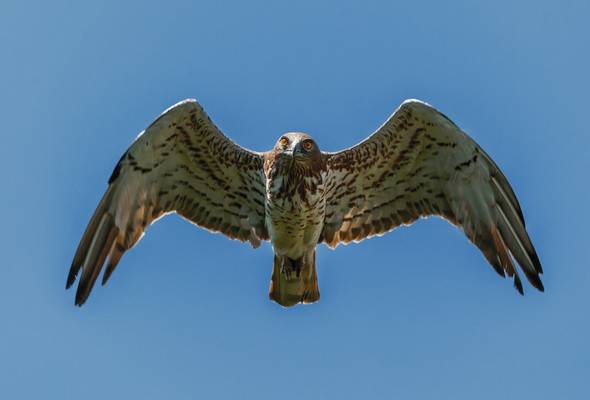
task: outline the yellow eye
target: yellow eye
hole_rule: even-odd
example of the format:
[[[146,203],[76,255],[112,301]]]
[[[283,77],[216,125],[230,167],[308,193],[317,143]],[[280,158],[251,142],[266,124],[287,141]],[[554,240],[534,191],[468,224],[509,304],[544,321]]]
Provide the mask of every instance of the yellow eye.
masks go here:
[[[289,143],[289,141],[286,137],[282,137],[279,141],[279,143],[282,147],[286,147]]]
[[[310,141],[305,141],[303,144],[303,148],[307,151],[308,151],[312,150],[313,146],[313,143]]]

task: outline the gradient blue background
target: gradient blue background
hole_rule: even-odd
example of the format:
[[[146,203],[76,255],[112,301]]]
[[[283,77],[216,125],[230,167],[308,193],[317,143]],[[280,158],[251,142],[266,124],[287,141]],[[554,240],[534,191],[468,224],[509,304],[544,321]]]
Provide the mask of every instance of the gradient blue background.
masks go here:
[[[590,367],[588,303],[589,144],[588,119],[590,12],[589,1],[545,2],[391,2],[206,2],[20,2],[3,0],[0,6],[0,76],[2,207],[0,291],[0,398],[105,399],[277,398],[526,399],[586,399]],[[351,146],[373,131],[405,98],[419,98],[436,106],[471,134],[499,164],[512,183],[524,209],[527,226],[545,268],[545,295],[525,285],[526,297],[518,296],[509,280],[501,280],[457,229],[434,218],[382,237],[332,251],[320,246],[318,260],[322,300],[316,305],[284,309],[267,299],[272,253],[268,243],[258,250],[193,227],[175,216],[159,221],[123,260],[107,287],[97,287],[84,308],[73,307],[74,291],[64,292],[65,277],[77,243],[105,187],[113,166],[135,136],[167,107],[184,98],[196,97],[219,126],[237,143],[256,150],[268,150],[283,131],[303,130],[312,134],[326,151]]]

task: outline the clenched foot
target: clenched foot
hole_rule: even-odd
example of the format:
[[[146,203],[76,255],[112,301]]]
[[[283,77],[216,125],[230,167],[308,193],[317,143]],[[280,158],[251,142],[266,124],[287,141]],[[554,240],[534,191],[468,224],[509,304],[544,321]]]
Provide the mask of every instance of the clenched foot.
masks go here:
[[[291,259],[287,257],[283,257],[283,261],[281,271],[284,275],[287,280],[291,280],[300,277],[301,271],[303,264],[303,257],[296,260]]]

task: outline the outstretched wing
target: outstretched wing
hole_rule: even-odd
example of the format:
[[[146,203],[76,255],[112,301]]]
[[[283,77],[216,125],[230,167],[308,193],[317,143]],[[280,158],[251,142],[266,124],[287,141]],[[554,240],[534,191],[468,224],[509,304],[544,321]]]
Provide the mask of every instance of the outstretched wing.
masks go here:
[[[522,212],[516,197],[507,180],[492,159],[466,134],[444,115],[425,103],[415,100],[409,100],[404,102],[376,132],[356,146],[337,153],[325,153],[328,168],[327,201],[323,240],[331,247],[385,233],[402,224],[410,224],[420,217],[439,215],[462,229],[468,238],[479,248],[490,263],[501,276],[513,276],[516,289],[523,294],[522,284],[513,263],[515,259],[533,286],[542,291],[543,286],[539,276],[542,270],[538,257],[526,231]]]
[[[76,304],[81,305],[85,302],[107,258],[108,263],[101,283],[106,283],[123,254],[139,241],[147,227],[161,216],[171,212],[176,212],[191,222],[215,232],[221,232],[230,238],[249,242],[255,247],[269,238],[264,221],[264,195],[263,162],[262,155],[242,148],[229,140],[211,121],[200,105],[195,100],[186,100],[168,109],[142,133],[122,156],[109,181],[109,185],[92,218],[80,242],[67,279],[67,289],[73,284],[79,271],[82,272],[76,296]]]

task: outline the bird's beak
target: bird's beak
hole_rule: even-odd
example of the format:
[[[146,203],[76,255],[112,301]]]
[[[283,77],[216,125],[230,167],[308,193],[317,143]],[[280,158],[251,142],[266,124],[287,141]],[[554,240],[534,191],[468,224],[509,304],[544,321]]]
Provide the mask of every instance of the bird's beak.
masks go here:
[[[292,153],[295,158],[302,158],[306,156],[306,154],[303,150],[301,141],[294,146]]]

